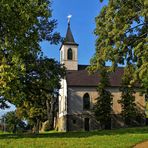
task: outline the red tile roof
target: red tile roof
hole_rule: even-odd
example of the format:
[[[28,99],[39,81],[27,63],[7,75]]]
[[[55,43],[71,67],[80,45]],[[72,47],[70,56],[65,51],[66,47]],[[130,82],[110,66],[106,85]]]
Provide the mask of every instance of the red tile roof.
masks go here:
[[[89,65],[79,65],[78,68],[79,66],[78,70],[67,70],[66,79],[67,77],[67,82],[68,86],[84,86],[88,87],[89,86],[94,87],[98,86],[99,80],[99,75],[98,73],[91,75],[89,75],[88,70],[87,72],[86,67]],[[123,74],[124,70],[123,68],[117,68],[116,72],[114,72],[109,75],[110,83],[111,86],[115,86],[116,87],[121,86],[121,78]]]

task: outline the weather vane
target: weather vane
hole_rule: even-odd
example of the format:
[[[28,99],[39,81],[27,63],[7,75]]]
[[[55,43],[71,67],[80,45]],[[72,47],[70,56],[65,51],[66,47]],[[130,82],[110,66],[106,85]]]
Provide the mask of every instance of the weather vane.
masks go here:
[[[72,16],[71,14],[67,16],[68,20],[68,24],[70,24],[70,20]]]

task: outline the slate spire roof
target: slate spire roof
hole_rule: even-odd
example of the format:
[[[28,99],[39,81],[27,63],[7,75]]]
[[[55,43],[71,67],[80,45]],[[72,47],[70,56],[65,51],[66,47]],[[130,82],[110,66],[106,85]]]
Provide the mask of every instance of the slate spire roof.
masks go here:
[[[70,23],[69,21],[68,26],[66,36],[63,42],[63,45],[77,45],[78,47],[78,45],[75,41],[70,27]]]

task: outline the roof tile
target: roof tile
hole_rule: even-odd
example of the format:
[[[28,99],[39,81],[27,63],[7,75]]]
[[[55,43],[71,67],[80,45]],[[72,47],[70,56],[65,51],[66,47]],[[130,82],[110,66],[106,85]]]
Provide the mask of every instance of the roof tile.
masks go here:
[[[66,76],[67,80],[68,87],[69,86],[90,86],[94,87],[98,86],[99,82],[100,78],[99,80],[99,75],[100,74],[96,73],[92,75],[89,75],[88,70],[87,72],[86,67],[89,65],[79,65],[79,70],[75,71],[77,70],[67,70]],[[122,78],[121,80],[124,70],[124,69],[120,67],[121,68],[116,68],[118,69],[114,72],[113,72],[109,75],[110,83],[111,86],[121,86],[121,84]]]

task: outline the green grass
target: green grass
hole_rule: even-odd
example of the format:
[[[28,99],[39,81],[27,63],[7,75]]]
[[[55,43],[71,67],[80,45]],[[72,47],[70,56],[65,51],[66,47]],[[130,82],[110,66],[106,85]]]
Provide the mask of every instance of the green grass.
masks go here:
[[[137,143],[147,140],[148,140],[148,127],[145,127],[141,128],[133,128],[123,129],[103,131],[85,132],[75,132],[61,133],[53,132],[36,135],[26,134],[21,135],[7,134],[0,133],[0,148],[126,148],[131,147]]]

